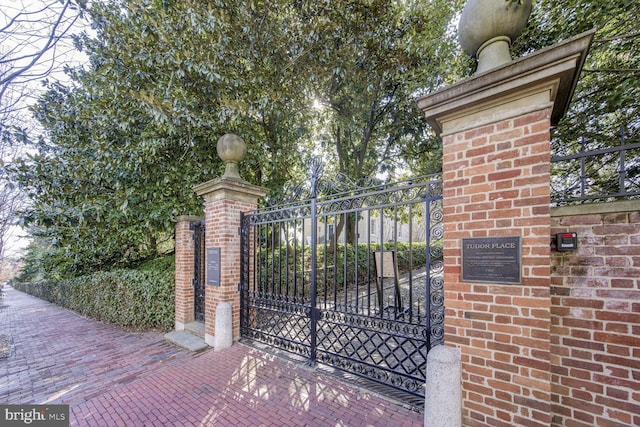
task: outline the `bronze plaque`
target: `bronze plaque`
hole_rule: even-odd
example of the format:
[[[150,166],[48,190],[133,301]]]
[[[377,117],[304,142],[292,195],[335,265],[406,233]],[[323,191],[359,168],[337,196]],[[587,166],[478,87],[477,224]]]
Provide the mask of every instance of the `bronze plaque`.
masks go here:
[[[207,275],[206,284],[212,286],[220,286],[220,253],[221,247],[212,247],[207,249],[207,270],[206,268]]]
[[[521,236],[509,236],[507,237],[496,237],[466,238],[462,239],[462,282],[472,282],[506,284],[521,284]]]

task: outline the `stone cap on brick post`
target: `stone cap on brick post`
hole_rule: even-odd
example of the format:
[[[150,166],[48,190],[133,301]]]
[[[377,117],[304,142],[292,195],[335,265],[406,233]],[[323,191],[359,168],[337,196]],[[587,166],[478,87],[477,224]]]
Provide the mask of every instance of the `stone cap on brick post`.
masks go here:
[[[508,63],[512,60],[509,50],[511,43],[521,34],[525,27],[532,10],[533,0],[467,0],[460,17],[458,29],[458,36],[461,47],[470,55],[478,59],[477,74],[490,70]]]
[[[581,70],[591,44],[595,30],[590,30],[558,44],[545,48],[486,72],[478,74],[418,99],[418,106],[424,113],[427,121],[438,135],[443,136],[507,118],[519,116],[536,103],[544,103],[552,105],[551,124],[555,125],[566,113]]]
[[[262,198],[268,192],[265,188],[251,184],[243,179],[239,173],[239,164],[245,157],[247,152],[247,148],[242,138],[237,135],[229,133],[219,138],[216,148],[218,155],[225,163],[225,170],[222,176],[198,185],[194,187],[194,191],[200,196],[204,197],[205,202],[227,198],[240,201],[256,203],[258,199]]]
[[[241,226],[241,213],[255,211],[259,200],[268,192],[265,188],[251,184],[240,177],[238,165],[246,156],[247,148],[244,142],[238,135],[226,134],[219,139],[216,147],[218,155],[225,163],[225,171],[223,175],[194,187],[196,194],[204,198],[206,229],[205,238],[205,264],[209,265],[210,250],[216,249],[219,276],[216,284],[211,284],[206,277],[205,298],[205,343],[214,346],[218,334],[225,331],[216,331],[215,317],[220,317],[216,310],[223,303],[230,303],[232,318],[230,322],[217,323],[230,326],[234,338],[239,336],[239,321],[240,299],[238,284],[241,279],[240,263],[241,253],[241,238],[238,232]],[[209,266],[204,273],[209,276]]]
[[[549,237],[551,233],[550,204],[550,126],[558,122],[566,111],[593,36],[591,31],[516,60],[505,62],[418,100],[418,104],[430,124],[443,141],[443,234],[445,329],[445,346],[460,349],[461,374],[449,373],[443,377],[460,376],[462,404],[462,424],[495,425],[550,425],[552,417],[552,391],[550,320],[551,314]],[[516,236],[522,244],[512,264],[521,274],[520,282],[506,288],[499,276],[463,278],[465,263],[463,248],[465,238]],[[425,414],[430,404],[442,405],[425,398]],[[454,389],[458,384],[457,378],[449,383]],[[441,418],[430,425],[444,425]],[[491,378],[500,380],[485,386]],[[488,251],[482,257],[492,256]]]

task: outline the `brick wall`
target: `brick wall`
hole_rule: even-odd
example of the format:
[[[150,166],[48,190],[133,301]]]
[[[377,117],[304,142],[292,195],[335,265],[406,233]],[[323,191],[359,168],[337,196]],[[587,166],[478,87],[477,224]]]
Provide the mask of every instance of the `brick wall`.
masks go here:
[[[184,325],[194,320],[194,293],[192,283],[194,272],[194,251],[193,232],[189,227],[191,222],[200,220],[203,218],[188,216],[182,216],[177,219],[175,231],[175,320],[177,329],[183,329]]]
[[[238,290],[238,285],[240,281],[240,238],[239,231],[240,227],[241,213],[255,210],[259,199],[266,194],[266,190],[261,187],[255,186],[241,179],[223,176],[200,185],[195,188],[196,193],[204,198],[205,204],[206,238],[206,248],[220,248],[220,286],[214,286],[206,285],[205,296],[205,342],[210,345],[215,345],[215,313],[220,302],[230,302],[232,306],[232,333],[234,338],[240,338],[240,294]]]
[[[574,252],[552,252],[551,314],[552,426],[640,426],[640,200],[554,209],[552,216],[552,233],[571,231],[578,232],[578,250]]]
[[[230,199],[222,199],[206,203],[205,210],[207,231],[206,236],[206,248],[217,247],[221,248],[220,261],[220,287],[207,286],[205,320],[205,332],[210,335],[215,336],[215,310],[220,302],[230,302],[232,306],[233,336],[238,338],[240,334],[240,294],[237,289],[240,281],[240,241],[239,230],[241,213],[256,210],[257,202],[249,202]]]
[[[549,205],[549,108],[540,110],[443,137],[444,172],[445,284],[445,301],[446,311],[445,342],[460,349],[463,375],[463,424],[470,426],[548,426],[550,422],[550,356],[549,333],[550,328],[549,257],[550,210]],[[461,238],[488,236],[522,236],[522,285],[476,284],[461,281]]]

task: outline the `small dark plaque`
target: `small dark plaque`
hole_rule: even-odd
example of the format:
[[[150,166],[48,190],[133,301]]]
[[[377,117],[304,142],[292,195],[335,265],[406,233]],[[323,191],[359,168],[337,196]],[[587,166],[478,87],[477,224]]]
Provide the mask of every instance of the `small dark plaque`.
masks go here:
[[[521,240],[520,236],[507,237],[462,238],[462,281],[470,282],[509,284],[521,284]]]
[[[210,286],[220,286],[220,247],[213,247],[211,248],[207,248],[207,267],[206,271],[207,273],[206,284]]]

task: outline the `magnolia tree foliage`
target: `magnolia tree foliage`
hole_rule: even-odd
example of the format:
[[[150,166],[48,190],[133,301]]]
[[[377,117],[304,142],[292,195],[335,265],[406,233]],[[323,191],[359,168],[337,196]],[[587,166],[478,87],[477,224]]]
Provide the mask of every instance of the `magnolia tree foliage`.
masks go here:
[[[455,18],[465,2],[444,0],[391,2],[380,0],[261,1],[257,0],[110,0],[90,3],[93,32],[77,38],[77,45],[91,60],[87,67],[70,71],[71,84],[51,84],[33,111],[46,132],[34,142],[32,154],[14,166],[14,177],[34,202],[23,218],[42,239],[48,273],[74,274],[150,257],[171,246],[173,222],[177,215],[201,213],[202,201],[192,193],[193,186],[220,175],[222,166],[214,151],[217,138],[230,131],[244,137],[249,152],[241,167],[241,176],[278,194],[285,184],[304,180],[306,159],[321,153],[332,172],[342,172],[358,183],[365,178],[434,172],[440,169],[440,145],[416,108],[415,98],[471,73],[471,61],[462,54],[455,42]],[[638,71],[638,33],[634,26],[639,12],[637,1],[538,0],[528,29],[513,49],[518,56],[597,26],[598,32],[570,112],[555,134],[558,141],[575,141],[579,130],[598,130],[626,123],[637,135]]]
[[[413,98],[419,91],[440,86],[449,64],[441,60],[454,49],[453,34],[446,29],[456,7],[452,2],[322,1],[158,1],[136,0],[93,2],[90,11],[94,33],[78,38],[77,44],[90,58],[90,66],[70,72],[71,84],[52,84],[33,110],[46,133],[34,143],[35,152],[14,166],[15,177],[34,202],[31,209],[23,213],[24,222],[49,246],[48,273],[75,274],[156,255],[171,236],[176,215],[200,213],[202,204],[190,188],[221,173],[221,164],[215,153],[215,143],[222,134],[232,132],[242,136],[248,146],[247,160],[240,166],[243,178],[278,192],[286,182],[304,179],[305,159],[318,152],[337,160],[338,169],[357,179],[378,172],[408,150],[424,153],[433,142]]]
[[[394,2],[383,1],[349,2],[339,6],[330,1],[318,2],[304,2],[301,10],[303,22],[307,22],[305,32],[314,35],[316,48],[308,53],[307,74],[311,80],[314,98],[320,103],[316,133],[326,156],[335,159],[334,170],[347,175],[356,182],[382,172],[393,172],[409,165],[414,168],[434,172],[440,170],[440,161],[417,156],[418,152],[438,152],[439,142],[433,138],[415,102],[416,94],[432,91],[443,85],[445,76],[451,76],[455,69],[449,60],[455,56],[455,38],[448,28],[460,2]],[[417,157],[424,162],[417,168],[417,162],[406,162]]]

